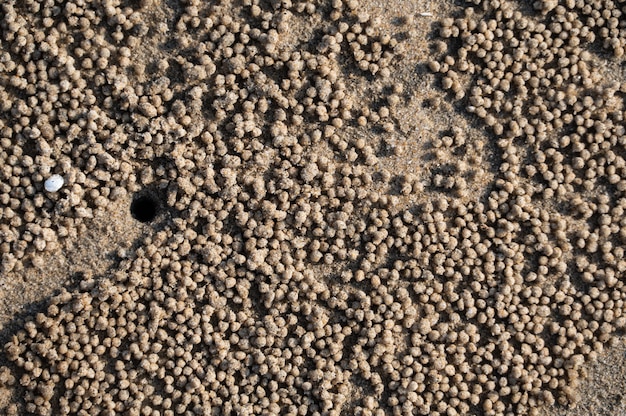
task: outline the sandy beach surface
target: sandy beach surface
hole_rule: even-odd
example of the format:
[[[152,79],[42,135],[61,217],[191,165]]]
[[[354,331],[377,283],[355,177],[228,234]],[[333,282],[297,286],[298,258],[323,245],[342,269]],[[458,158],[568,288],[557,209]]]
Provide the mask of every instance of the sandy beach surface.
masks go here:
[[[0,415],[540,415],[545,416],[626,415],[626,215],[626,80],[623,70],[626,39],[625,7],[618,1],[540,0],[536,1],[294,0],[134,0],[4,1],[0,8],[0,346]]]

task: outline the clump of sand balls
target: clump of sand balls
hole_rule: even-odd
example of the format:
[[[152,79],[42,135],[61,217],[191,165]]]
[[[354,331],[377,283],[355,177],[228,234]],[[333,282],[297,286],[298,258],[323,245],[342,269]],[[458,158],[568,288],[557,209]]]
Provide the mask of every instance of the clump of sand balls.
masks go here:
[[[193,193],[211,180],[205,168],[216,160],[233,174],[260,160],[262,165],[278,154],[300,165],[305,147],[324,142],[353,162],[359,157],[374,163],[374,153],[370,145],[356,149],[352,139],[338,134],[345,121],[358,118],[368,123],[347,92],[343,68],[349,66],[360,75],[388,76],[397,40],[386,34],[378,34],[377,21],[355,11],[357,3],[274,2],[264,10],[258,2],[245,1],[232,12],[230,3],[208,7],[194,0],[169,11],[163,2],[136,2],[131,8],[118,1],[72,1],[61,7],[31,1],[21,4],[5,1],[2,6],[3,34],[2,70],[8,75],[0,90],[2,113],[0,120],[0,185],[1,221],[0,265],[2,272],[20,271],[30,262],[38,263],[38,253],[54,251],[67,238],[76,238],[94,212],[147,186],[167,182],[168,198],[183,197],[176,208],[190,205],[183,192]],[[390,114],[387,107],[382,118],[373,111],[368,121],[385,124]],[[202,148],[189,160],[189,166],[179,165],[186,152],[195,152],[198,146]],[[302,24],[306,33],[288,33],[292,23]],[[50,178],[64,177],[64,188],[51,185]],[[181,180],[169,176],[172,168],[180,171]],[[186,174],[192,163],[197,172]]]
[[[358,2],[223,1],[213,4],[190,0],[174,9],[158,1],[132,2],[129,8],[114,0],[93,3],[77,0],[58,7],[29,2],[4,5],[3,41],[10,45],[2,61],[11,78],[0,101],[13,116],[2,120],[2,233],[14,237],[2,243],[3,263],[13,267],[31,250],[49,250],[48,242],[67,237],[97,209],[105,210],[109,201],[146,188],[155,189],[170,216],[106,276],[86,277],[77,288],[57,294],[3,349],[12,366],[0,369],[0,385],[15,389],[16,402],[3,410],[8,414],[67,415],[357,414],[482,415],[534,415],[541,403],[572,403],[585,366],[626,323],[624,281],[624,154],[621,86],[601,85],[587,49],[590,43],[588,24],[590,11],[539,2],[537,14],[524,13],[506,1],[479,2],[457,19],[444,19],[436,48],[443,56],[429,65],[453,96],[488,127],[498,156],[493,179],[478,200],[468,200],[464,172],[472,170],[478,151],[429,179],[427,193],[418,175],[397,176],[378,165],[375,145],[345,132],[374,125],[390,131],[395,99],[375,111],[371,97],[354,97],[349,77],[364,77],[384,87],[397,53],[397,39],[378,30],[378,21],[358,10]],[[431,145],[436,153],[457,155],[469,146],[461,130],[452,129]],[[422,203],[407,208],[391,190],[392,181],[400,182],[401,195],[423,194]],[[54,173],[65,177],[59,192],[45,193],[43,182]],[[155,50],[145,49],[148,36],[155,42]]]
[[[441,75],[441,83],[467,111],[476,115],[493,134],[495,147],[501,159],[493,189],[487,196],[487,204],[493,213],[488,235],[505,259],[520,258],[519,271],[503,269],[505,278],[523,279],[523,293],[543,293],[546,301],[522,306],[536,316],[543,316],[542,305],[549,305],[548,320],[535,329],[535,324],[528,328],[547,349],[536,352],[551,364],[531,365],[538,388],[561,402],[571,401],[580,366],[595,355],[617,330],[622,334],[626,320],[623,307],[626,295],[623,279],[626,263],[624,259],[624,211],[626,191],[624,125],[624,84],[604,79],[600,67],[622,54],[623,36],[617,24],[621,9],[611,2],[538,1],[533,4],[538,14],[526,14],[516,2],[473,1],[474,7],[467,7],[459,17],[443,19],[439,34],[442,39],[434,46],[442,55],[430,62],[430,68]],[[515,327],[520,327],[519,316],[511,315],[509,300],[499,304],[499,314]],[[591,51],[596,37],[603,39],[604,55],[596,56]],[[527,335],[512,336],[525,343]],[[555,371],[556,379],[543,376]],[[505,285],[500,290],[509,291],[511,286]],[[519,296],[514,289],[508,296]]]

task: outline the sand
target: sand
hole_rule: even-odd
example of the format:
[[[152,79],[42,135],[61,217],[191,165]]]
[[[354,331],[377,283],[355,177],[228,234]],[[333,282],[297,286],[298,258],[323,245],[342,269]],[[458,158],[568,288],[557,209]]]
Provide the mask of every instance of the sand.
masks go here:
[[[432,43],[436,36],[440,20],[458,11],[458,6],[446,1],[395,0],[388,2],[366,0],[359,3],[359,9],[381,19],[380,31],[402,38],[402,51],[395,62],[389,79],[384,82],[362,78],[348,79],[348,89],[356,96],[363,97],[366,104],[383,97],[382,85],[402,84],[404,88],[401,97],[402,103],[391,117],[395,127],[390,133],[382,133],[378,130],[352,130],[382,150],[377,167],[398,174],[413,174],[423,183],[443,166],[433,155],[432,142],[453,127],[460,129],[468,142],[476,144],[474,155],[450,156],[467,158],[474,172],[462,200],[467,201],[479,200],[497,173],[492,167],[499,163],[491,133],[476,117],[467,113],[442,90],[440,78],[427,68],[433,54]],[[110,279],[123,261],[141,245],[142,239],[164,226],[168,218],[152,223],[140,223],[131,214],[132,193],[128,193],[104,208],[94,211],[94,217],[83,220],[74,237],[64,240],[58,249],[37,254],[36,266],[26,261],[23,269],[3,273],[0,277],[0,345],[6,344],[31,316],[46,309],[49,298],[63,288],[78,288],[81,282],[91,278]],[[539,414],[547,416],[610,415],[626,414],[626,342],[617,337],[595,361],[586,363],[583,371],[588,376],[581,380],[576,390],[580,400],[574,409],[561,406],[541,406]],[[162,33],[143,43],[134,51],[136,60],[167,56],[167,33]],[[156,2],[143,10],[150,26],[167,18],[175,4]],[[598,61],[598,68],[605,77],[624,82],[623,74],[613,70],[616,61]],[[400,197],[400,204],[408,207],[430,198],[427,190]],[[301,25],[290,27],[288,33],[296,38],[304,35],[309,28]],[[0,391],[0,406],[11,400],[8,388]],[[9,364],[5,356],[0,353],[0,366]],[[147,71],[137,79],[150,79]],[[317,273],[324,276],[324,267],[319,267]]]

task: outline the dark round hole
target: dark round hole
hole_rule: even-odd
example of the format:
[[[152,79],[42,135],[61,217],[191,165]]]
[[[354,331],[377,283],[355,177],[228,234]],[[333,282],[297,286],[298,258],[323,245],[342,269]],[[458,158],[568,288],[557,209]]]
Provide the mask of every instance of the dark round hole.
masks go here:
[[[152,197],[148,195],[141,195],[136,197],[131,204],[130,211],[131,209],[131,215],[137,220],[141,222],[148,222],[152,221],[155,217],[157,213],[157,209],[158,205],[156,200]]]

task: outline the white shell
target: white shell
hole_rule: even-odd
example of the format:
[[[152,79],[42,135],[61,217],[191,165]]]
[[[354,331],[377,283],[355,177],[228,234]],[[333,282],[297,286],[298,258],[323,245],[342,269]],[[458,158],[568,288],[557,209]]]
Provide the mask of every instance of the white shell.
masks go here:
[[[64,184],[64,180],[62,176],[57,174],[55,174],[51,176],[45,181],[44,186],[45,190],[49,192],[56,192],[60,190]]]

